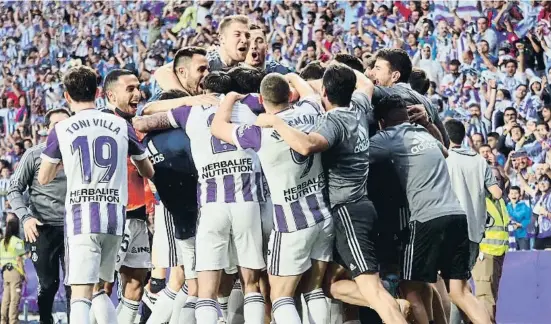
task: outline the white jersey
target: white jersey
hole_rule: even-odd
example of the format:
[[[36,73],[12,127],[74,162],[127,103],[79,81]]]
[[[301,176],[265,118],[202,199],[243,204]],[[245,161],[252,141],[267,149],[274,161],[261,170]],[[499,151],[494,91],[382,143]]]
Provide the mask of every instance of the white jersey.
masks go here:
[[[271,199],[274,207],[273,212],[275,230],[281,232],[292,232],[310,227],[330,217],[330,211],[327,196],[325,179],[321,159],[321,154],[315,154],[308,157],[303,156],[292,150],[273,128],[262,128],[252,125],[235,126],[234,141],[240,149],[252,149],[257,152],[259,158],[270,189]],[[318,118],[321,114],[320,105],[316,100],[306,99],[277,114],[291,126],[304,132],[309,132],[313,129]]]
[[[56,164],[62,162],[67,179],[67,193],[65,203],[66,210],[65,223],[67,236],[91,233],[101,233],[117,235],[123,234],[128,187],[127,172],[127,155],[138,161],[147,158],[145,149],[138,140],[135,132],[131,125],[122,118],[111,114],[107,114],[95,109],[87,109],[79,112],[73,116],[58,123],[48,136],[46,147],[41,156],[45,160]]]
[[[198,173],[198,183],[197,198],[199,206],[209,203],[260,202],[265,201],[265,197],[262,172],[258,158],[253,150],[238,150],[236,146],[222,141],[213,136],[209,129],[218,106],[184,106],[167,112],[171,125],[175,128],[182,127],[190,139],[192,156]],[[240,102],[236,103],[232,115],[232,122],[239,124],[255,122],[256,118],[255,111],[261,108],[256,97],[249,95]]]

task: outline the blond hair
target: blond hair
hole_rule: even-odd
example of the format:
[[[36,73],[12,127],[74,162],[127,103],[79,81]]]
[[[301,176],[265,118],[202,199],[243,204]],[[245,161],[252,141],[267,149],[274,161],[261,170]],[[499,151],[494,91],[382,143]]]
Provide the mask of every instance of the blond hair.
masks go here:
[[[243,15],[232,15],[224,18],[221,22],[219,26],[219,31],[218,29],[219,34],[223,34],[224,30],[233,23],[240,23],[244,24],[248,26],[249,22],[249,18],[247,16]]]

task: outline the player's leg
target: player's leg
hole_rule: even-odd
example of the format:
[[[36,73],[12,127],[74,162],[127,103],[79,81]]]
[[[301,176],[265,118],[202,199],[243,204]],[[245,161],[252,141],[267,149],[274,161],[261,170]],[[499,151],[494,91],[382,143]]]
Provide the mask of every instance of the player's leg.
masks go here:
[[[196,304],[198,297],[198,288],[197,279],[195,278],[193,279],[186,280],[184,287],[187,291],[186,293],[188,296],[183,307],[180,311],[179,319],[177,323],[171,320],[170,324],[196,324],[195,310]]]
[[[200,216],[198,223],[196,238],[196,270],[198,273],[198,298],[195,313],[197,323],[206,324],[216,324],[218,320],[217,300],[218,290],[220,284],[222,269],[229,267],[229,241],[231,228],[231,224],[229,216],[229,207],[225,204],[216,204],[212,203],[201,206]]]
[[[31,244],[31,258],[37,274],[39,285],[38,294],[37,298],[40,318],[40,322],[46,324],[53,324],[52,310],[54,299],[59,287],[59,282],[60,255],[64,252],[63,231],[63,227],[59,227],[62,233],[56,232],[56,227],[48,225],[37,227],[39,234],[36,241]]]
[[[440,254],[438,260],[438,265],[441,270],[442,278],[448,282],[449,292],[450,297],[453,303],[465,313],[474,324],[486,324],[491,323],[490,316],[482,303],[478,301],[471,291],[468,281],[470,275],[471,259],[470,242],[468,236],[467,218],[463,215],[455,215],[451,216],[441,217],[441,224],[444,235],[443,241],[440,247]]]
[[[119,324],[133,324],[136,317],[143,292],[144,283],[150,264],[150,252],[148,230],[146,222],[138,219],[129,219],[126,224],[129,234],[129,239],[124,259],[121,258],[120,269],[118,270],[121,276],[121,283],[122,291],[121,306],[117,316]]]
[[[181,288],[177,296],[177,300],[174,305],[170,324],[188,323],[193,324],[195,323],[195,307],[197,300],[198,293],[197,280],[197,274],[195,271],[195,237],[184,239],[180,239],[176,238],[175,242],[177,247],[178,263],[183,265],[185,283]]]
[[[231,270],[232,274],[229,274],[225,271],[223,271],[220,285],[218,293],[218,301],[223,320],[228,322],[228,306],[229,298],[233,289],[236,278],[235,274]]]
[[[164,206],[162,202],[156,201],[154,213],[155,217],[154,224],[154,231],[151,242],[151,257],[153,268],[151,271],[149,282],[145,285],[142,300],[142,306],[140,319],[140,323],[146,323],[150,317],[159,293],[166,287],[166,270],[170,265],[169,261],[173,255],[169,241],[170,235],[167,231],[167,214]]]
[[[95,292],[93,296],[90,317],[94,317],[95,321],[99,324],[109,324],[116,323],[117,314],[114,306],[108,294],[103,290],[107,283],[114,283],[115,275],[116,262],[114,262],[118,253],[122,238],[118,236],[105,234],[100,234],[101,236],[102,254],[99,275],[100,281],[95,285],[94,290]]]
[[[274,227],[273,222],[273,204],[270,197],[267,197],[265,203],[260,203],[262,235],[263,251],[264,259],[268,261],[268,246],[271,233]],[[261,271],[259,283],[260,287],[260,291],[264,299],[265,303],[265,317],[264,324],[268,324],[272,323],[272,305],[270,295],[270,289],[269,278],[268,274],[267,269]]]
[[[70,285],[72,290],[71,303],[71,310],[70,321],[73,323],[89,323],[89,314],[91,309],[93,288],[94,284],[100,282],[100,275],[102,256],[102,234],[79,234],[67,238],[66,265],[66,284]]]
[[[332,218],[328,218],[314,227],[317,231],[317,235],[312,241],[310,256],[312,264],[311,268],[303,276],[300,286],[301,291],[304,295],[308,311],[309,322],[313,324],[326,323],[329,321],[329,303],[322,289],[323,281],[328,264],[332,259],[334,239],[334,228]]]
[[[395,300],[384,287],[378,273],[379,268],[375,248],[375,240],[378,233],[374,227],[377,216],[373,204],[366,198],[357,202],[337,207],[334,216],[337,253],[344,264],[350,270],[365,303],[375,310],[386,323],[407,323],[400,312],[399,306]],[[347,289],[353,291],[352,286],[349,281]]]
[[[155,268],[171,268],[169,281],[165,288],[159,294],[156,302],[153,307],[151,316],[147,322],[149,324],[160,324],[168,321],[172,315],[172,311],[176,298],[184,283],[184,275],[183,268],[177,266],[178,262],[178,253],[174,235],[175,233],[173,217],[161,202],[157,204],[155,211],[156,218],[155,225],[155,233],[153,237],[153,246],[152,261]]]
[[[318,225],[290,233],[284,233],[273,231],[268,245],[269,249],[268,272],[270,276],[271,298],[273,302],[274,316],[276,322],[301,323],[299,307],[302,303],[299,293],[304,292],[306,301],[314,301],[321,297],[326,304],[325,297],[321,288],[321,284],[326,265],[315,264],[320,267],[312,270],[312,251],[322,231],[323,223]],[[304,273],[309,273],[302,284],[302,289],[297,291],[297,286]],[[327,314],[322,314],[323,322],[318,322],[311,318],[310,323],[314,324],[327,322]],[[320,310],[328,312],[327,305]]]
[[[258,203],[250,202],[231,204],[232,243],[235,248],[237,264],[239,268],[239,273],[242,287],[244,294],[244,316],[246,322],[257,323],[263,323],[265,309],[264,300],[260,292],[259,284],[260,272],[266,265],[263,254],[262,243],[262,225],[259,217],[260,213],[260,207]]]

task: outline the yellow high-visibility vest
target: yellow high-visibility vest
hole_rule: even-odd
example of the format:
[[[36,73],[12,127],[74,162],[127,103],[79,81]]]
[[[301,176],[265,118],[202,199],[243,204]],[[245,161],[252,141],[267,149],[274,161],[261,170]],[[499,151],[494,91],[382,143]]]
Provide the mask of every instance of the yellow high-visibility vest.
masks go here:
[[[499,199],[499,201],[494,201],[490,198],[486,198],[487,213],[491,219],[489,221],[490,226],[486,228],[485,236],[480,244],[480,251],[487,254],[495,256],[502,256],[508,250],[509,236],[507,227],[510,221],[510,218],[507,211],[505,203],[503,199]]]

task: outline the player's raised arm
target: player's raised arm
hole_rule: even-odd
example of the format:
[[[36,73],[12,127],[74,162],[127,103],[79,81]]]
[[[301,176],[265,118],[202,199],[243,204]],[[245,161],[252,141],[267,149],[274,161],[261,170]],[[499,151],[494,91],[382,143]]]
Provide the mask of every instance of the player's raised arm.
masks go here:
[[[303,79],[298,75],[294,73],[289,73],[285,75],[286,79],[294,89],[296,89],[301,99],[308,96],[312,96],[316,94],[315,90],[313,89],[307,81]]]
[[[41,156],[42,160],[38,175],[38,182],[42,185],[48,184],[54,179],[57,172],[58,171],[62,156],[60,151],[58,138],[55,127],[48,136],[47,141],[46,147]]]
[[[162,112],[166,112],[173,109],[183,106],[208,105],[217,105],[221,102],[215,95],[211,94],[200,95],[180,98],[171,99],[155,101],[147,104],[144,108],[143,115],[151,115]]]
[[[272,127],[280,134],[282,138],[293,150],[302,155],[307,156],[327,150],[330,146],[330,142],[323,136],[314,132],[307,134],[290,126],[284,121],[275,115],[261,114],[256,121],[255,125],[262,127]]]
[[[230,92],[222,101],[220,106],[216,112],[210,128],[212,135],[219,139],[224,141],[235,145],[232,134],[234,130],[234,125],[230,122],[232,110],[234,105],[236,101],[241,100],[245,96],[235,92]]]

